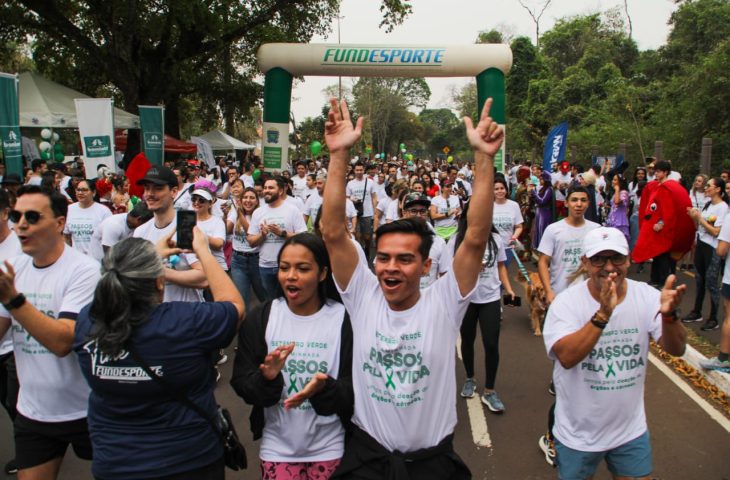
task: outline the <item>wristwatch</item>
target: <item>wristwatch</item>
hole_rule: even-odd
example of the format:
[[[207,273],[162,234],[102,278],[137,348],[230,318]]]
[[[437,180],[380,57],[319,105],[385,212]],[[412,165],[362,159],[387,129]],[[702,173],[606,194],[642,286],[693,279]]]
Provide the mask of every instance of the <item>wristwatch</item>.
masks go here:
[[[6,303],[3,304],[4,308],[9,311],[18,308],[22,306],[26,303],[26,298],[23,293],[20,293]]]
[[[602,330],[607,326],[608,320],[604,319],[604,316],[602,315],[597,311],[591,318],[590,321],[593,325]]]

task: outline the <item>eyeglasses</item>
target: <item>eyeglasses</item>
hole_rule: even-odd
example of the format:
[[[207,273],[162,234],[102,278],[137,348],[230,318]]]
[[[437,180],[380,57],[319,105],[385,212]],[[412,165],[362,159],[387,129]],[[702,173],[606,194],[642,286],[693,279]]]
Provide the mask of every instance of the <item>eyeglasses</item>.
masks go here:
[[[76,188],[76,192],[89,192],[92,191],[88,188]]]
[[[406,212],[412,215],[421,216],[427,216],[429,212],[428,209],[422,209],[414,208],[412,209],[407,209]]]
[[[604,267],[609,260],[614,266],[619,266],[624,264],[627,260],[627,256],[619,253],[615,253],[615,254],[607,256],[603,256],[595,255],[589,258],[590,264],[595,267]]]
[[[199,196],[193,196],[191,199],[192,203],[204,203],[208,201],[204,198]]]
[[[40,219],[43,215],[41,212],[30,210],[22,212],[15,210],[11,210],[9,213],[9,218],[11,222],[16,224],[19,223],[22,217],[25,216],[26,222],[31,225],[35,225]]]

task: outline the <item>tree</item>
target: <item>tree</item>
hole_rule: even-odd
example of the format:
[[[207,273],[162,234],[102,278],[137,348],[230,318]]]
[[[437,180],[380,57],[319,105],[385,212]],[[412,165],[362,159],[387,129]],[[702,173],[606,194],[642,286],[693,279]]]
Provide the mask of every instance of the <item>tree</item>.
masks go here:
[[[535,24],[536,38],[536,47],[540,49],[540,21],[542,17],[552,0],[544,0],[542,3],[538,2],[531,3],[526,0],[518,0],[518,2],[528,13]]]
[[[439,109],[425,109],[420,112],[419,119],[423,126],[424,142],[427,152],[431,156],[435,156],[442,153],[443,147],[449,147],[450,150],[455,152],[465,150],[467,146],[465,138],[463,124],[451,110],[446,108]]]
[[[0,7],[0,40],[24,42],[29,34],[36,38],[33,51],[40,72],[91,95],[101,86],[111,85],[119,91],[125,109],[136,113],[138,104],[166,104],[166,131],[179,135],[181,99],[196,94],[203,104],[211,99],[228,121],[237,113],[248,112],[260,96],[260,89],[254,81],[256,48],[264,42],[279,41],[301,42],[328,31],[339,6],[338,0],[205,0],[162,0],[155,2],[132,0],[6,0]],[[410,5],[400,0],[383,0],[383,26],[388,29],[400,23],[410,11]]]

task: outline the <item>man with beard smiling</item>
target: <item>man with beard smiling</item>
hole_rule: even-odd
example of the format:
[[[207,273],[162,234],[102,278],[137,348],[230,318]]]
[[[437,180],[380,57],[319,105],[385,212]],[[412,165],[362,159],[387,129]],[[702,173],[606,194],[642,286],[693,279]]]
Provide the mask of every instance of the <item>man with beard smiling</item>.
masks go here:
[[[687,334],[677,318],[676,309],[686,288],[685,284],[674,289],[675,275],[669,276],[660,292],[644,283],[626,279],[630,264],[628,244],[622,233],[614,228],[600,227],[585,234],[581,262],[589,278],[560,293],[555,299],[548,312],[543,335],[549,358],[554,361],[553,375],[556,391],[555,423],[553,430],[556,448],[559,478],[568,479],[591,479],[598,465],[604,458],[614,478],[647,478],[652,472],[652,455],[643,402],[650,336],[670,355],[683,355]]]
[[[491,228],[494,174],[493,159],[503,141],[503,130],[488,116],[493,99],[487,99],[477,128],[465,117],[467,136],[476,158],[475,177],[468,231],[453,260],[453,268],[428,288],[419,290],[421,277],[429,272],[432,261],[429,256],[434,234],[421,218],[407,218],[382,225],[377,232],[375,275],[358,258],[355,244],[351,242],[343,220],[345,215],[345,180],[349,149],[361,138],[363,117],[353,126],[346,103],[332,99],[324,136],[330,153],[328,186],[325,190],[322,216],[323,232],[336,283],[351,318],[353,333],[353,383],[355,398],[353,434],[347,444],[341,466],[332,478],[471,479],[468,469],[453,450],[453,434],[456,421],[455,345],[461,322],[476,286],[483,256]]]
[[[286,181],[281,177],[267,179],[263,187],[263,196],[265,203],[255,210],[252,216],[247,234],[247,241],[253,247],[260,246],[259,255],[259,268],[263,286],[267,293],[268,298],[273,299],[276,294],[278,282],[277,274],[278,270],[277,256],[283,244],[290,235],[306,231],[306,227],[303,216],[298,208],[285,201],[284,192]]]

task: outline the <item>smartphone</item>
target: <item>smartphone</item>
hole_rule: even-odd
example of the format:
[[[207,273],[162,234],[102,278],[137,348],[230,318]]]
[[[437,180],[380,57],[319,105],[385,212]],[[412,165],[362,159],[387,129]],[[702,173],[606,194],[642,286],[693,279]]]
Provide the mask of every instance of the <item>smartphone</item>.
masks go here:
[[[516,295],[513,299],[512,297],[508,295],[504,295],[503,298],[503,304],[506,305],[511,305],[517,307],[521,306],[521,297],[517,296]]]
[[[193,228],[196,224],[196,214],[194,211],[184,210],[179,210],[177,213],[177,247],[184,249],[191,250],[193,241]]]

